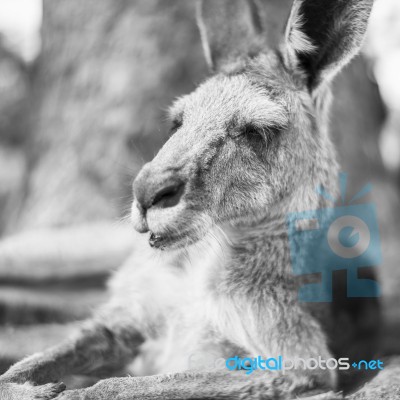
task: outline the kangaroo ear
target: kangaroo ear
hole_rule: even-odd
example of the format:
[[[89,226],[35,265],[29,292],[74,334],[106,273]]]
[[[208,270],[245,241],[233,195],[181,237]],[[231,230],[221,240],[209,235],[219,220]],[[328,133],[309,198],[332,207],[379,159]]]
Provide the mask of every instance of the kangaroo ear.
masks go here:
[[[284,49],[285,62],[289,68],[294,69],[301,67],[306,74],[308,88],[312,91],[316,90],[322,82],[330,81],[359,51],[364,39],[373,3],[373,0],[294,0],[291,12],[286,29]]]
[[[264,46],[264,39],[262,35],[262,25],[255,0],[201,0],[197,2],[197,20],[200,30],[204,52],[208,63],[211,68],[216,69],[240,57],[258,54]]]

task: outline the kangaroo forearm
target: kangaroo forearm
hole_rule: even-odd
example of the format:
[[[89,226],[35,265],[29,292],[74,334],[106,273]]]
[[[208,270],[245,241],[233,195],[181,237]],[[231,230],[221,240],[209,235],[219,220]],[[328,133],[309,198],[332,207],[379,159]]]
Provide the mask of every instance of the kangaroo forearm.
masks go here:
[[[163,400],[167,399],[172,400],[204,400],[208,399],[219,400],[236,400],[240,399],[238,393],[243,393],[249,379],[243,380],[240,375],[234,376],[229,372],[219,373],[200,372],[192,373],[189,372],[158,376],[151,376],[135,378],[116,378],[104,380],[90,388],[84,390],[68,391],[60,398],[63,400],[108,400],[117,396],[119,400]]]
[[[63,394],[60,399],[65,400],[108,400],[115,397],[119,400],[238,400],[285,399],[311,389],[310,381],[294,374],[282,375],[270,375],[256,372],[247,376],[243,371],[239,372],[220,371],[206,372],[198,372],[190,372],[134,378],[117,378],[104,380],[89,388],[82,390],[68,391]]]
[[[15,365],[1,378],[3,381],[23,383],[29,381],[41,384],[60,379],[62,376],[76,374],[93,374],[98,370],[106,367],[116,368],[124,366],[136,355],[138,346],[143,342],[142,336],[133,329],[128,329],[128,332],[121,328],[114,331],[100,325],[96,324],[83,329],[76,338],[58,346],[41,353],[36,354],[23,360]]]
[[[0,377],[0,382],[23,383],[27,381],[33,382],[38,384],[42,384],[57,380],[69,372],[74,361],[74,354],[71,344],[61,344],[61,345],[41,353],[38,353],[24,359],[11,367],[4,375]]]
[[[108,328],[100,325],[95,327],[95,329],[89,329],[80,339],[75,342],[75,354],[73,362],[71,366],[71,373],[80,374],[94,374],[99,370],[103,369],[105,366],[111,369],[119,369],[134,359],[138,352],[139,345],[143,343],[144,339],[142,335],[134,327],[128,326]]]

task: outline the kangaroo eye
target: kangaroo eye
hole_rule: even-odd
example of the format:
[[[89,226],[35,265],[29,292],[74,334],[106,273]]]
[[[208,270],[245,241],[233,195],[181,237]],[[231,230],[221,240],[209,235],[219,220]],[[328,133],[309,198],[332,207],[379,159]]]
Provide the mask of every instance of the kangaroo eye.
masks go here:
[[[263,136],[263,130],[251,125],[246,125],[246,126],[244,129],[244,134],[248,136],[256,136],[254,135],[261,136],[259,135]]]
[[[264,144],[268,146],[279,134],[283,127],[273,125],[260,127],[261,126],[255,126],[251,124],[247,124],[242,130],[243,135],[249,140],[255,140],[257,141],[262,140]]]
[[[260,127],[252,125],[253,124],[248,124],[242,128],[243,132],[243,133],[246,137],[250,139],[255,138],[263,138],[265,141],[266,137],[266,130]]]
[[[231,127],[228,131],[228,135],[232,138],[237,138],[241,136],[250,137],[248,138],[256,136],[258,137],[262,135],[262,133],[257,127],[250,125],[244,125],[246,126],[238,127]]]

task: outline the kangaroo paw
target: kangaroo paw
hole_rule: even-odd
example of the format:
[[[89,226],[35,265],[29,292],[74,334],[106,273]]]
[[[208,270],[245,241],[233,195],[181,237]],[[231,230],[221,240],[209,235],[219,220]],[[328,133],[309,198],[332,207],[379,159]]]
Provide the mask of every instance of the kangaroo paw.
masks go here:
[[[52,384],[48,384],[39,386],[35,386],[32,388],[34,393],[34,397],[32,398],[39,400],[50,400],[55,398],[62,392],[66,389],[66,388],[65,384],[61,383],[50,383]]]
[[[38,386],[34,386],[29,383],[22,384],[10,383],[0,384],[0,400],[49,400],[54,399],[67,387],[62,383],[55,383]]]

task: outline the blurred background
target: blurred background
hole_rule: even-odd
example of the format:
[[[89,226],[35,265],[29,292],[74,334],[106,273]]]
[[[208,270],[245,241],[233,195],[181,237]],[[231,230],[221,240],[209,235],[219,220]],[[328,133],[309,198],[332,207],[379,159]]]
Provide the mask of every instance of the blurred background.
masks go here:
[[[76,320],[85,318],[93,307],[105,300],[105,281],[109,275],[132,251],[130,228],[123,222],[130,208],[131,182],[143,163],[151,159],[167,138],[165,110],[175,97],[189,92],[208,74],[195,21],[193,1],[184,0],[0,0],[0,374],[12,363],[26,355],[57,343],[74,329]],[[396,0],[376,0],[367,41],[362,56],[357,57],[335,81],[331,128],[343,169],[350,176],[349,194],[354,194],[369,181],[374,185],[373,200],[378,208],[384,263],[379,267],[386,321],[385,354],[399,353],[400,321],[400,19],[400,2]],[[271,0],[271,18],[281,27],[290,8],[290,0]]]

